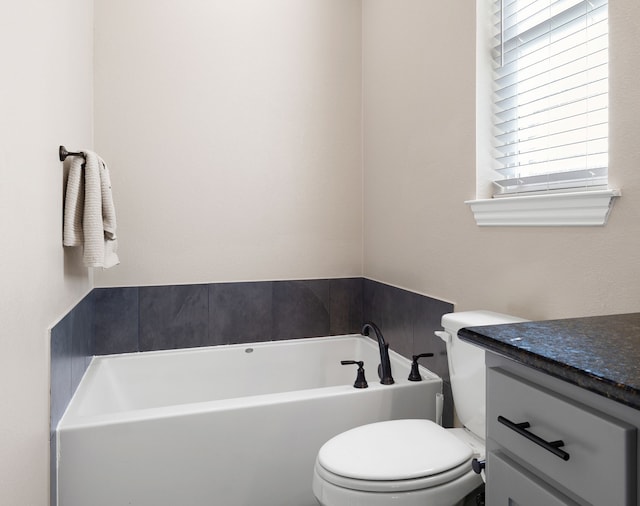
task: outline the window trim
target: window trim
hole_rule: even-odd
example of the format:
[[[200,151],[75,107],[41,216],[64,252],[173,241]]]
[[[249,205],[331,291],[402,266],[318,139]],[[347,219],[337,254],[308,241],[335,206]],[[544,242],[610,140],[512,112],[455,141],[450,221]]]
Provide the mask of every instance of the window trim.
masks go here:
[[[464,202],[471,208],[478,226],[524,226],[528,227],[545,226],[604,226],[607,222],[610,213],[616,198],[621,196],[621,191],[616,189],[534,195],[521,195],[509,197],[470,200]]]

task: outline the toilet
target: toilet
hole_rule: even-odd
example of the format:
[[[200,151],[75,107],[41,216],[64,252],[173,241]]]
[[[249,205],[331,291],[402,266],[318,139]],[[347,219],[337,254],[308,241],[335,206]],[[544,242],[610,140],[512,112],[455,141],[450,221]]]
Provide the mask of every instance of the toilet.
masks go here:
[[[483,460],[485,455],[485,383],[484,350],[461,341],[457,336],[458,329],[466,327],[522,322],[520,318],[487,311],[469,311],[442,315],[443,330],[435,334],[446,342],[452,392],[458,418],[464,427],[447,429],[429,420],[395,420],[373,423],[351,429],[332,438],[324,444],[317,455],[312,484],[314,494],[321,506],[455,506],[482,483],[482,478],[472,470],[471,463],[474,458]]]

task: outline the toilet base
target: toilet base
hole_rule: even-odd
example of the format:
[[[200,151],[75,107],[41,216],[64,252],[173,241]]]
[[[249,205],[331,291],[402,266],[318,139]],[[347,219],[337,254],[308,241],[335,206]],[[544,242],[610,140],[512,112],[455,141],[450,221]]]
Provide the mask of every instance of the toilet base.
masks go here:
[[[450,482],[432,488],[401,492],[387,492],[379,493],[360,491],[339,487],[323,479],[314,470],[313,485],[313,492],[320,505],[325,506],[387,506],[391,503],[395,506],[454,506],[460,503],[470,493],[482,484],[481,477],[469,469],[469,472]]]

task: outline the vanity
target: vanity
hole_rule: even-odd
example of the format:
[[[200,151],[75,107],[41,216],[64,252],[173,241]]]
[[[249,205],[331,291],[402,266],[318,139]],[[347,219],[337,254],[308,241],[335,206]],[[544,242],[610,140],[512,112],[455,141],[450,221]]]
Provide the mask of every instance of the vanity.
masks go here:
[[[628,506],[639,505],[640,463],[639,439],[640,423],[640,313],[476,327],[459,330],[459,338],[486,349],[487,407],[486,505],[491,506],[554,506],[567,505]]]

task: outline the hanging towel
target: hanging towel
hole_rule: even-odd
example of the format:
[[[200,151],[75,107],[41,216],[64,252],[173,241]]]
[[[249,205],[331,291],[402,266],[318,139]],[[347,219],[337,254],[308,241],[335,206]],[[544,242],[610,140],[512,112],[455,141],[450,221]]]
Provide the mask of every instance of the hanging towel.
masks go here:
[[[73,158],[68,174],[65,201],[63,242],[64,246],[83,246],[83,262],[88,267],[99,267],[108,268],[118,264],[116,229],[116,216],[112,197],[110,175],[105,162],[95,153],[91,151],[84,151],[85,161],[78,157]]]

